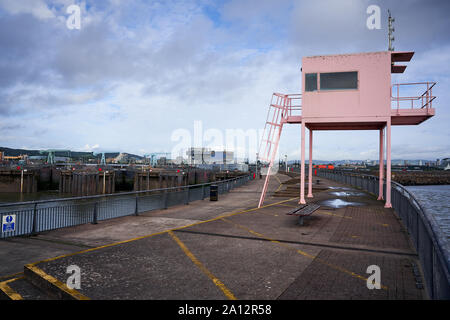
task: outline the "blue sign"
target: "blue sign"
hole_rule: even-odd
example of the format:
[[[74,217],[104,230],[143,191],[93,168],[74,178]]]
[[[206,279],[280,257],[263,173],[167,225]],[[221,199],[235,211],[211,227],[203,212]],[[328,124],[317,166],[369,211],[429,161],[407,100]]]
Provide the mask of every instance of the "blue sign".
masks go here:
[[[16,215],[5,215],[7,216],[3,216],[2,227],[2,232],[11,232],[15,231],[15,225]]]

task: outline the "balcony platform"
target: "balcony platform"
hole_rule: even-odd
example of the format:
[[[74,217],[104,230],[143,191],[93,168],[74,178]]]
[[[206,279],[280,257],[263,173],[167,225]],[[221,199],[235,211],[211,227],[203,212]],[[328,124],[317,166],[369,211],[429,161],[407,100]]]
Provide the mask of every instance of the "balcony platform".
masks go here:
[[[380,121],[356,121],[354,120],[342,122],[343,119],[337,118],[335,119],[330,119],[323,121],[317,121],[313,119],[309,120],[306,124],[306,128],[313,130],[378,130],[384,127],[386,123],[386,120]],[[422,109],[391,109],[391,125],[417,125],[427,120],[435,115],[435,108],[424,108]],[[302,116],[291,116],[282,121],[283,123],[292,124],[301,124],[302,120]]]
[[[417,125],[427,120],[435,115],[435,108],[422,108],[420,109],[393,109],[391,112],[391,125]]]

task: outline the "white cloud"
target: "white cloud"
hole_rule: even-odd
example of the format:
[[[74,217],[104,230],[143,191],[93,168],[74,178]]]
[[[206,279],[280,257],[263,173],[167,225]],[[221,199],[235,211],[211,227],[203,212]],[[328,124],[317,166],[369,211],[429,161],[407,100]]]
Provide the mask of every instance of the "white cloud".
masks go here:
[[[312,1],[307,2],[235,1],[211,5],[218,12],[212,18],[203,11],[203,2],[188,1],[150,2],[137,0],[82,3],[82,29],[73,33],[62,25],[48,23],[48,19],[65,13],[55,11],[72,2],[68,0],[46,1],[0,1],[0,5],[10,14],[31,13],[39,23],[25,34],[12,31],[9,39],[0,35],[0,44],[16,45],[13,51],[2,50],[14,58],[8,63],[17,68],[6,68],[7,80],[0,90],[0,122],[23,123],[25,127],[18,131],[3,129],[1,144],[58,147],[62,144],[81,150],[105,149],[136,153],[171,150],[170,134],[179,127],[192,131],[194,120],[202,120],[206,129],[217,129],[224,133],[228,129],[262,129],[271,95],[275,92],[299,92],[301,87],[300,70],[301,57],[307,55],[384,49],[384,31],[368,31],[365,25],[367,2]],[[418,52],[406,71],[411,81],[425,74],[431,78],[438,73],[442,80],[436,88],[440,105],[436,117],[420,126],[393,130],[393,148],[400,157],[430,144],[440,147],[434,150],[422,148],[434,156],[443,150],[438,138],[447,133],[448,111],[445,94],[449,87],[448,74],[450,52],[448,41],[436,48],[414,48]],[[358,159],[377,158],[377,132],[350,132],[322,133],[315,134],[314,159],[329,160],[340,158]],[[292,125],[284,131],[280,145],[280,154],[288,154],[289,158],[300,157],[299,127]],[[31,40],[37,42],[29,50],[31,55],[17,55],[30,47]],[[410,141],[413,136],[418,144],[396,149]],[[430,130],[425,135],[419,130]],[[20,26],[21,19],[13,26]]]
[[[14,1],[6,0],[0,0],[0,6],[8,12],[12,14],[16,14],[25,13],[31,14],[39,19],[47,20],[45,19],[55,18],[55,14],[52,10],[48,8],[47,4],[42,0],[18,0]]]

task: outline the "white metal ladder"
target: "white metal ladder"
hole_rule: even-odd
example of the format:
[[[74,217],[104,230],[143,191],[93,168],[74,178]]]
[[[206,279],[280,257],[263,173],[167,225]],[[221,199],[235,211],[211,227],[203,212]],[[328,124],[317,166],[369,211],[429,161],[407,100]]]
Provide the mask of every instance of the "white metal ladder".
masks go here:
[[[269,108],[262,138],[260,143],[259,152],[259,156],[261,160],[269,163],[268,169],[258,207],[261,207],[264,201],[268,186],[270,175],[278,148],[280,138],[283,126],[291,112],[291,98],[285,94],[274,93]]]

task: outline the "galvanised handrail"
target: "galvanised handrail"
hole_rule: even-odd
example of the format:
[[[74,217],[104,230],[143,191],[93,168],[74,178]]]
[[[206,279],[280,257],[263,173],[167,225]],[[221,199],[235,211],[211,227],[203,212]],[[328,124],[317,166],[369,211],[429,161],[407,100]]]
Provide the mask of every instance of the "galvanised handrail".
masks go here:
[[[391,181],[392,191],[392,203],[393,207],[402,220],[412,238],[420,259],[425,278],[427,290],[431,299],[450,299],[450,245],[435,219],[405,187],[397,182]],[[332,172],[319,170],[319,175],[328,178],[349,184],[376,194],[378,189],[379,177],[370,175],[337,171]],[[372,186],[357,179],[359,178],[372,182]]]
[[[22,202],[17,202],[0,204],[0,208],[4,207],[13,206],[30,205],[46,203],[55,202],[72,201],[81,200],[98,199],[96,198],[114,197],[128,195],[144,194],[145,193],[163,191],[178,190],[188,188],[200,187],[215,184],[234,181],[235,180],[247,176],[246,174],[241,176],[224,180],[219,180],[212,182],[201,184],[189,185],[173,187],[152,189],[136,191],[124,192],[105,194],[86,196],[73,197],[63,198],[59,198],[44,200],[38,200]]]
[[[166,209],[172,205],[188,204],[192,201],[205,199],[211,185],[218,185],[218,193],[222,194],[251,180],[253,175],[243,175],[238,177],[201,184],[154,189],[130,192],[100,195],[44,200],[12,203],[0,205],[0,218],[1,222],[4,215],[16,215],[16,226],[14,231],[4,232],[0,231],[0,239],[5,238],[24,235],[34,235],[40,232],[88,223],[96,224],[100,221],[130,215],[139,215],[139,213],[153,210]]]

